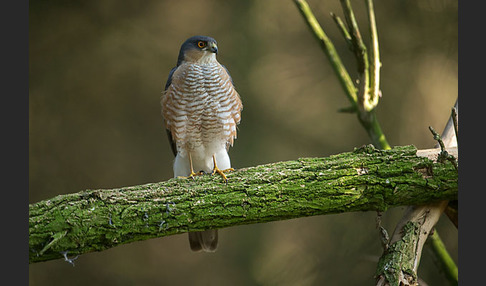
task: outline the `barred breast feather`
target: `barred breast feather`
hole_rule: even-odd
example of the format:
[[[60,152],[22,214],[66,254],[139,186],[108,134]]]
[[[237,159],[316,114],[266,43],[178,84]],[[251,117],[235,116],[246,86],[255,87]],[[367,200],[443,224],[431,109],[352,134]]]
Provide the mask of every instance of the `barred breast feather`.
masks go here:
[[[190,63],[183,63],[174,71],[170,85],[162,96],[162,112],[166,122],[166,128],[171,131],[172,139],[177,143],[177,150],[185,150],[189,151],[199,147],[209,148],[214,145],[223,144],[231,147],[237,135],[236,125],[240,123],[242,106],[240,98],[233,85],[230,77],[225,68],[216,61],[204,64]]]

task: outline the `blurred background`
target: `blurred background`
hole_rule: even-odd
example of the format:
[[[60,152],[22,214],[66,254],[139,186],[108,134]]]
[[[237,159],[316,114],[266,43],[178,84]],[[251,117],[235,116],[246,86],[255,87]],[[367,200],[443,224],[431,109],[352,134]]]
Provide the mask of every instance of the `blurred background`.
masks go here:
[[[180,45],[188,37],[199,34],[215,37],[219,45],[218,59],[229,69],[244,105],[238,137],[229,155],[235,168],[306,157],[321,157],[352,150],[370,141],[354,115],[336,112],[349,104],[327,60],[292,0],[230,1],[217,0],[143,1],[29,1],[29,199],[32,203],[58,195],[89,189],[111,188],[163,181],[172,177],[172,154],[166,135],[160,110],[160,97],[170,69],[175,66]],[[375,225],[376,213],[366,212],[311,217],[270,223],[234,227],[220,230],[220,246],[215,254],[194,253],[190,251],[186,234],[123,245],[106,251],[82,255],[75,262],[75,267],[61,259],[29,265],[29,285],[372,285],[377,262],[382,250]],[[442,131],[458,95],[458,3],[451,0],[375,1],[382,65],[381,86],[383,95],[376,113],[391,146],[413,144],[419,148],[430,148],[435,144],[427,126]],[[352,75],[356,76],[354,59],[328,13],[343,14],[338,1],[309,0],[310,5],[324,29],[331,38]],[[426,246],[418,274],[429,285],[444,285],[446,281]],[[458,231],[444,215],[436,227],[457,264]],[[367,19],[364,1],[351,1],[366,42],[368,38]],[[405,207],[390,209],[384,214],[383,224],[391,234]]]

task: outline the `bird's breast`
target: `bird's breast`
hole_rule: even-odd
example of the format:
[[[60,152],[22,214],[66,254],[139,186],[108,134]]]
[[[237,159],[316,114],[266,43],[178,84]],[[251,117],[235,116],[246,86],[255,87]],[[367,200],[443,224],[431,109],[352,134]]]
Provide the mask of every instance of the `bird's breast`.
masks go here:
[[[172,133],[173,138],[177,144],[178,148],[193,149],[200,146],[209,147],[213,145],[221,145],[232,144],[236,134],[236,126],[239,122],[242,105],[238,94],[234,88],[229,76],[222,66],[217,63],[203,65],[191,64],[182,64],[174,73],[172,82],[163,97],[162,101],[163,113],[168,128]]]

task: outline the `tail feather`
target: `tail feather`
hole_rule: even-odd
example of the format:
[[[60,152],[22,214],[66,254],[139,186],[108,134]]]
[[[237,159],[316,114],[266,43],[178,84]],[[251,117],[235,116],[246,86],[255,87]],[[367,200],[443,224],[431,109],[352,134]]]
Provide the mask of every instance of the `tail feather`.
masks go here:
[[[215,252],[217,248],[218,240],[218,231],[216,230],[205,230],[207,231],[192,232],[188,233],[189,237],[189,241],[191,249],[192,250],[197,252],[202,250],[206,252]]]
[[[194,251],[215,252],[218,244],[218,230],[205,230],[207,231],[190,232],[188,233],[189,237],[190,248]],[[198,150],[200,149],[194,151],[192,158],[193,167],[195,172],[203,171],[210,174],[213,170],[213,154],[200,154],[205,150]],[[187,154],[183,157],[182,153],[177,153],[174,163],[174,177],[184,176],[188,176],[191,172],[189,157]],[[218,167],[223,170],[231,168],[230,160],[227,152],[225,148],[215,153],[217,163]]]

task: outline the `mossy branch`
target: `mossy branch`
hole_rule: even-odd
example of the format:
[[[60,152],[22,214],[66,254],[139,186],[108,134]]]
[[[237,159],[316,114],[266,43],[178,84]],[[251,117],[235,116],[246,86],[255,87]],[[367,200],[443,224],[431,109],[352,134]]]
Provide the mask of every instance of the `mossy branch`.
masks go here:
[[[306,22],[328,57],[341,83],[347,96],[351,103],[351,107],[340,109],[345,112],[356,112],[360,123],[365,129],[374,145],[383,149],[391,149],[387,141],[374,111],[381,96],[380,86],[380,71],[381,65],[379,54],[378,36],[372,0],[365,0],[369,22],[371,48],[369,55],[363,41],[349,0],[340,0],[347,25],[335,14],[331,14],[348,46],[355,56],[357,61],[358,77],[358,89],[354,88],[354,84],[350,81],[348,72],[342,63],[332,43],[322,29],[309,6],[305,0],[294,0],[298,8]],[[421,246],[425,240],[420,240],[420,245],[415,252],[408,252],[407,247],[415,247],[404,243],[405,247],[394,248],[394,254],[409,255],[416,262],[417,267],[421,251]],[[416,210],[413,214],[420,214],[425,210],[430,210],[434,215],[442,212],[443,208],[430,209],[427,205]],[[381,258],[390,262],[395,262],[395,258],[400,255],[385,255]],[[387,283],[386,277],[379,273],[378,285]],[[394,275],[400,275],[409,270],[400,268],[404,271],[397,271]],[[415,278],[416,267],[413,267],[410,277]],[[457,122],[457,117],[454,113],[455,109],[453,109],[453,117]],[[448,215],[454,216],[454,212],[448,211]],[[384,270],[384,263],[378,266]],[[410,219],[417,219],[410,215]],[[419,229],[424,226],[418,225]],[[400,278],[394,280],[399,282]]]
[[[73,194],[61,195],[29,205],[29,263],[62,258],[67,254],[74,255],[103,250],[126,243],[198,230],[222,228],[245,224],[259,223],[325,214],[362,211],[382,211],[395,206],[423,204],[433,201],[457,199],[458,185],[457,173],[450,163],[440,164],[426,157],[418,156],[416,148],[412,146],[399,147],[389,150],[377,150],[370,145],[348,152],[324,158],[302,158],[297,160],[267,164],[238,170],[228,174],[229,184],[222,183],[220,177],[205,175],[192,180],[186,179],[171,179],[164,182],[112,189],[88,190]]]
[[[388,243],[389,248],[385,248],[384,252],[379,261],[376,274],[377,281],[376,285],[415,285],[418,280],[417,273],[423,246],[429,237],[432,239],[431,248],[433,253],[439,262],[439,264],[452,285],[458,285],[457,267],[447,251],[438,233],[433,228],[443,212],[447,214],[456,227],[458,226],[457,213],[457,199],[451,202],[447,201],[438,202],[417,206],[409,206],[404,215],[396,227],[393,236]],[[453,130],[453,121],[458,119],[451,118],[448,122],[441,136],[431,127],[429,128],[434,136],[434,139],[438,141],[436,147],[440,147],[440,152],[433,155],[438,162],[449,162],[458,171],[457,158],[457,134]],[[445,150],[446,146],[450,150],[454,150],[454,155]],[[458,106],[456,101],[455,109],[457,110]],[[433,232],[432,236],[428,235]]]

